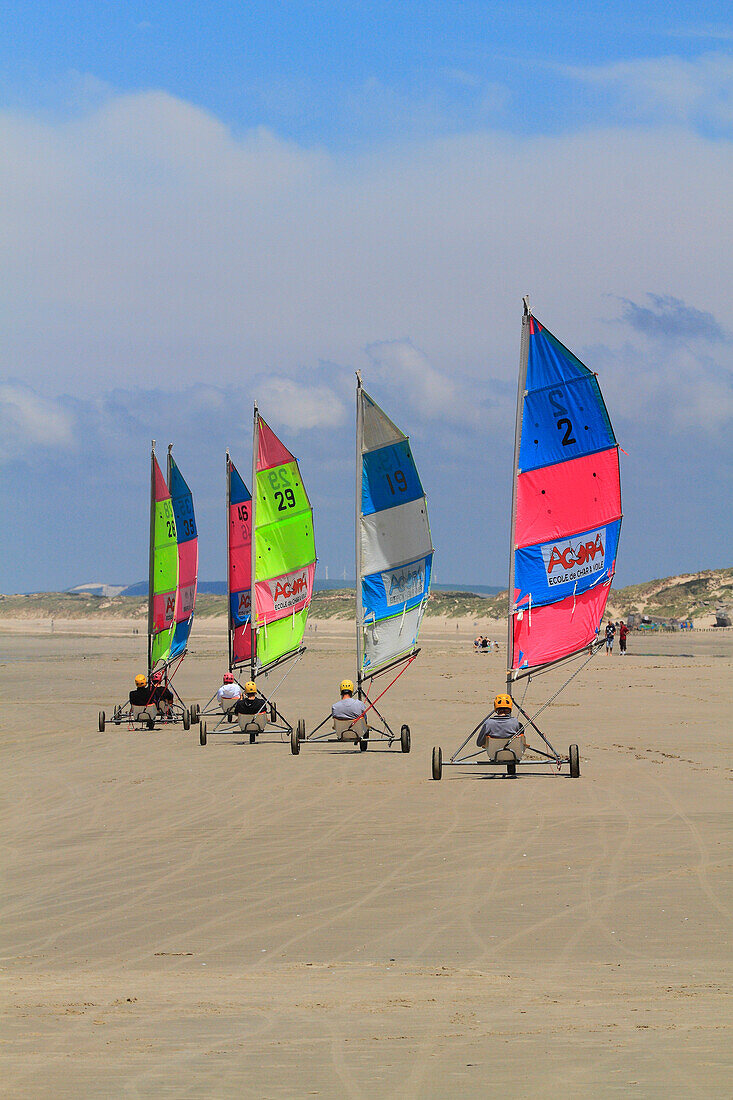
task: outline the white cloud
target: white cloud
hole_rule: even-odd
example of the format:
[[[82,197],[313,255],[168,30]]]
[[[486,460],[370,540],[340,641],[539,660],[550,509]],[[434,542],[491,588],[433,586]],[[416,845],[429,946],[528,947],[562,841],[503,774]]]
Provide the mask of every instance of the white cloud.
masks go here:
[[[603,66],[574,67],[566,70],[572,76],[588,84],[614,89],[623,96],[626,108],[638,118],[662,119],[667,122],[706,122],[729,128],[733,122],[733,55],[719,52],[710,52],[691,60],[673,56],[617,62]]]
[[[329,361],[366,369],[365,347],[390,345],[405,358],[402,374],[422,355],[438,397],[422,396],[426,413],[440,400],[446,377],[458,396],[471,387],[471,404],[492,398],[492,379],[511,381],[516,369],[521,294],[529,290],[538,315],[573,346],[596,342],[608,292],[638,301],[649,291],[684,299],[724,318],[733,287],[730,244],[726,237],[733,155],[730,143],[708,141],[688,131],[613,130],[521,139],[485,132],[341,156],[297,147],[262,129],[238,137],[211,115],[166,93],[110,96],[99,109],[71,123],[53,124],[0,112],[0,234],[6,243],[1,302],[7,323],[0,372],[40,385],[102,392],[112,385],[181,388],[197,383],[249,386],[264,369],[302,382],[303,365]]]
[[[0,457],[9,457],[16,453],[25,453],[38,447],[51,449],[68,448],[74,446],[74,419],[58,400],[47,398],[22,383],[12,381],[0,384]]]
[[[377,342],[368,346],[366,350],[374,369],[370,371],[383,385],[400,394],[401,403],[411,410],[428,419],[447,415],[453,419],[457,403],[464,404],[460,399],[460,388],[450,382],[449,378],[429,361],[428,357],[408,339]]]

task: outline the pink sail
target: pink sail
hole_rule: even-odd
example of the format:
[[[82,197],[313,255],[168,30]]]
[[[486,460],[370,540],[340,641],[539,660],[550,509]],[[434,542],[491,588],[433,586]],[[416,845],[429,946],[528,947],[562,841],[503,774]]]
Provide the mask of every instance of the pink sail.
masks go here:
[[[249,661],[252,655],[251,622],[251,495],[231,460],[227,458],[229,514],[228,519],[228,588],[231,644],[230,665],[234,667]]]
[[[523,320],[522,364],[519,381],[510,586],[508,685],[523,670],[535,671],[590,647],[597,640],[615,568],[622,514],[618,446],[595,374],[584,365],[527,311]]]

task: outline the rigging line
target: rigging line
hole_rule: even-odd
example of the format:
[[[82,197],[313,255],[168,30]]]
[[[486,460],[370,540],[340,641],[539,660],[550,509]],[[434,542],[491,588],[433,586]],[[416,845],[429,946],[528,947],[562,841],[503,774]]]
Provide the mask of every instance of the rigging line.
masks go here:
[[[369,706],[363,713],[361,717],[374,707],[375,705],[399,678],[416,657],[417,653],[408,659],[400,671],[375,700],[369,702]],[[364,688],[364,693],[368,699],[368,694]],[[351,722],[357,721],[360,719],[355,719]]]
[[[550,706],[561,693],[593,658],[599,650],[595,648],[586,659],[570,676],[561,686],[532,716],[532,722],[546,709]]]
[[[285,674],[273,689],[270,696],[265,695],[263,691],[262,695],[266,702],[271,702],[273,698],[271,698],[284,682],[296,666],[298,662],[302,657],[305,651],[303,649],[296,657]],[[268,675],[265,672],[265,677]]]

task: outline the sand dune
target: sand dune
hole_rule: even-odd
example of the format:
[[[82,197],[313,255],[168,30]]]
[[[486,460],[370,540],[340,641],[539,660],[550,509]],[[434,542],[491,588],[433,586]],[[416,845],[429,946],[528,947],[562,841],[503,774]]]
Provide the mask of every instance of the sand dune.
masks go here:
[[[412,726],[412,753],[305,746],[297,759],[277,737],[252,747],[236,732],[199,746],[196,730],[96,731],[96,710],[123,697],[140,662],[145,639],[107,622],[101,634],[4,623],[0,642],[4,863],[2,915],[3,1095],[18,1097],[175,1097],[725,1096],[731,1080],[729,987],[733,641],[730,633],[631,638],[629,658],[599,656],[548,712],[546,730],[564,751],[571,740],[581,745],[582,777],[573,781],[540,764],[513,780],[497,772],[447,772],[441,784],[428,780],[432,744],[455,747],[502,685],[503,654],[474,656],[469,623],[427,621],[424,652],[384,700],[387,717]],[[308,635],[310,649],[277,696],[283,712],[316,725],[343,675],[353,673],[353,638],[345,624],[329,623]],[[194,633],[193,652],[176,681],[186,700],[206,701],[221,675],[221,629],[214,623]],[[527,697],[539,699],[546,685],[538,679]]]

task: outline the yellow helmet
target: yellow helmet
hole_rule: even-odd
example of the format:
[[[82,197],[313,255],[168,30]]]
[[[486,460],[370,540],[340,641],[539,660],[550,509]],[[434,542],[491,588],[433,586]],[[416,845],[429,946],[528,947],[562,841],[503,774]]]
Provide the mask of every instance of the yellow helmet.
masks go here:
[[[346,679],[341,682],[340,687],[340,693],[348,692],[353,694],[354,690],[354,683],[350,680]]]
[[[245,683],[244,688],[245,694],[256,694],[257,688],[256,690],[256,685],[253,681],[249,681]]]
[[[494,710],[503,709],[512,709],[513,703],[510,695],[502,693],[496,695],[494,702]]]
[[[135,676],[135,684],[139,687],[143,687],[147,685],[147,678],[144,674],[139,674]]]

